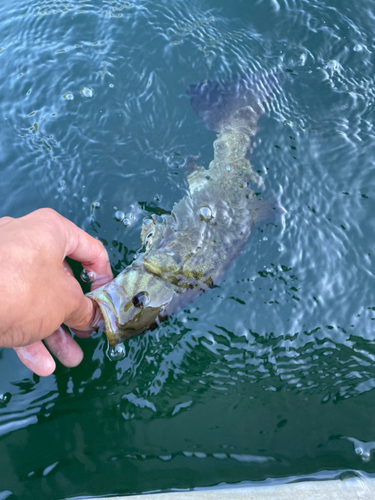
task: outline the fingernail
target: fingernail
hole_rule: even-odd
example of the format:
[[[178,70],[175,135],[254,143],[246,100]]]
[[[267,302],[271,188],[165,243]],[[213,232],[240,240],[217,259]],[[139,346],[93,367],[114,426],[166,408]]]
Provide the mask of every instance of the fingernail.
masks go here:
[[[105,274],[100,274],[102,275],[96,275],[94,282],[92,282],[91,291],[98,288],[103,285],[104,285],[110,281],[110,277],[109,276]]]
[[[13,349],[23,358],[31,363],[35,363],[35,357],[33,356],[32,355],[27,348],[28,347],[17,347]]]

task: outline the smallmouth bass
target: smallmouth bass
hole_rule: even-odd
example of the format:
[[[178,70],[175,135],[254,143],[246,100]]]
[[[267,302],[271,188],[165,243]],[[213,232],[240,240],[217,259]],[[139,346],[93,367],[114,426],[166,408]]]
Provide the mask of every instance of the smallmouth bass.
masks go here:
[[[248,158],[252,150],[252,141],[257,129],[257,121],[264,112],[264,104],[277,83],[275,77],[259,78],[255,76],[236,79],[229,83],[206,82],[190,86],[187,92],[194,110],[203,120],[208,128],[217,132],[217,138],[214,142],[214,158],[207,169],[196,167],[187,177],[190,193],[175,204],[170,215],[163,215],[161,222],[154,217],[144,220],[140,237],[147,250],[112,281],[87,295],[99,304],[104,319],[106,334],[111,347],[133,336],[154,328],[172,314],[194,300],[209,288],[215,286],[243,247],[249,237],[254,224],[267,220],[275,208],[271,203],[259,199],[250,188],[249,183],[261,189],[264,181],[253,169]]]

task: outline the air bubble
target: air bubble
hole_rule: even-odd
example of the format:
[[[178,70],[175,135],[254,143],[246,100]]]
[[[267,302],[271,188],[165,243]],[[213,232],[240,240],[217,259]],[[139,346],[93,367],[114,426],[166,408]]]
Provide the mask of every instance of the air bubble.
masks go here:
[[[116,210],[115,216],[116,220],[121,221],[123,221],[125,217],[125,216],[124,212],[123,212],[119,210],[117,212]]]
[[[100,208],[100,202],[96,201],[95,200],[92,204],[92,208]]]
[[[357,52],[362,51],[363,48],[362,47],[360,44],[356,44],[353,48],[354,51]]]
[[[369,462],[371,457],[371,456],[370,452],[366,451],[364,451],[361,457],[363,462]]]
[[[117,346],[113,347],[114,348],[109,347],[107,353],[109,358],[113,361],[118,361],[124,359],[126,354],[125,348],[123,344],[118,344]]]
[[[199,208],[200,212],[200,215],[201,219],[206,221],[207,222],[213,219],[213,215],[212,212],[211,207],[207,206],[203,206]]]
[[[88,87],[84,87],[81,91],[81,94],[85,96],[86,97],[92,97],[93,95],[93,91],[92,89]]]
[[[226,172],[227,171],[231,171],[231,167],[229,165],[225,167]]]
[[[263,239],[263,241],[267,241],[268,239],[268,237],[264,236]]]
[[[74,99],[74,95],[72,93],[68,92],[69,93],[64,94],[63,98],[68,100],[72,100]]]
[[[82,200],[82,202],[86,203],[88,200],[88,198],[87,197],[83,197]]]
[[[114,84],[109,84],[109,87],[112,88],[114,87]]]
[[[130,220],[127,218],[126,217],[123,221],[123,225],[126,227],[130,226]]]
[[[93,282],[95,279],[95,273],[92,271],[86,271],[84,268],[80,275],[81,280],[85,282]]]
[[[366,450],[365,450],[361,447],[359,446],[355,448],[355,453],[360,456],[363,461],[366,462],[370,461],[371,455],[370,451]]]
[[[11,397],[11,393],[7,392],[6,393],[0,394],[0,405],[6,405],[10,400],[12,396]]]
[[[154,201],[157,203],[161,202],[162,198],[162,195],[158,194],[157,193],[154,197]]]

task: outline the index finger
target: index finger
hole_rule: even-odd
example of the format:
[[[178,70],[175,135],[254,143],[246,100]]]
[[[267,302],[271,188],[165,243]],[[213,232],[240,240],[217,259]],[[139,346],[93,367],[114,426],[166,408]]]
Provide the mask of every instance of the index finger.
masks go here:
[[[102,243],[98,240],[89,235],[81,229],[76,226],[74,226],[72,237],[67,241],[68,245],[66,251],[67,256],[81,263],[85,270],[93,273],[93,280],[91,284],[91,291],[103,285],[114,278],[110,266],[108,255]]]

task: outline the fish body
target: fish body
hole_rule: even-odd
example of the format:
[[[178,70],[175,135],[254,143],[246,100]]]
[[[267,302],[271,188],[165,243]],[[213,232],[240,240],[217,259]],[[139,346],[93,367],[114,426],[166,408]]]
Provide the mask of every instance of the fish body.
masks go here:
[[[189,303],[206,290],[215,286],[243,247],[249,237],[254,224],[268,219],[274,207],[268,202],[260,200],[250,188],[249,183],[262,189],[263,180],[253,169],[248,158],[252,150],[252,141],[257,129],[257,121],[264,111],[262,103],[269,94],[270,82],[248,78],[234,81],[227,85],[209,82],[191,86],[188,92],[193,108],[209,128],[217,131],[217,138],[214,142],[214,158],[207,169],[196,167],[188,176],[189,193],[175,204],[170,215],[163,215],[161,219],[154,216],[143,222],[141,237],[146,249],[138,258],[112,281],[87,295],[99,303],[104,319],[106,334],[111,347],[133,336],[155,327],[169,316]]]

